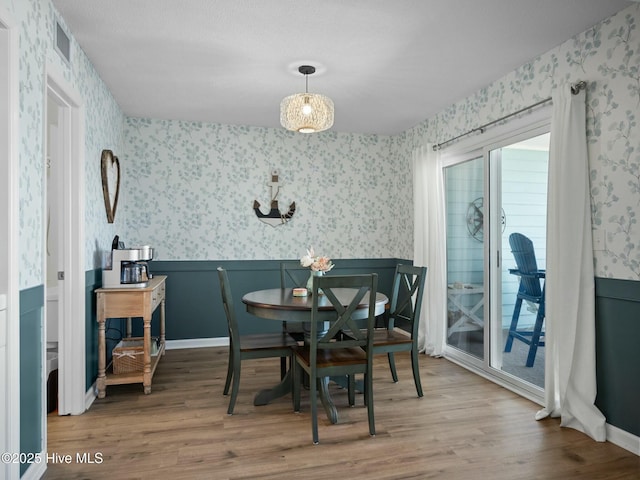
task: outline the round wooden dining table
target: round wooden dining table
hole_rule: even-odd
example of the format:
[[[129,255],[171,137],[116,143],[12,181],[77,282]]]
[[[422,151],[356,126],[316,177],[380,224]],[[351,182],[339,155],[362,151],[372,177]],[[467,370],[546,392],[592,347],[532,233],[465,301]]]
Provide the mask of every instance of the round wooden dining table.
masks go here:
[[[312,296],[297,297],[293,295],[293,288],[277,288],[251,292],[244,295],[242,301],[247,307],[248,312],[258,317],[273,320],[297,322],[309,322],[312,305]],[[335,317],[335,311],[330,301],[322,296],[319,300],[319,312],[321,316],[325,311],[327,320]],[[353,296],[353,289],[344,288],[331,289],[346,307]],[[353,317],[357,319],[366,318],[369,299],[368,293],[363,298]],[[382,314],[388,301],[388,297],[380,292],[376,292],[376,316]]]
[[[313,301],[311,295],[301,297],[293,296],[293,288],[278,288],[251,292],[244,295],[241,300],[246,306],[247,312],[263,319],[292,322],[309,323]],[[254,399],[254,406],[265,405],[274,399],[292,392],[293,379],[290,368],[279,384],[270,389],[263,390],[257,393]],[[328,417],[332,423],[337,423],[338,419],[337,411],[328,392],[328,382],[322,382],[319,391],[321,400]],[[323,297],[319,301],[319,320],[328,322],[335,318],[336,312],[330,301]],[[353,314],[354,319],[358,320],[367,318],[369,297],[367,293],[363,298],[359,306]],[[353,297],[353,289],[343,288],[331,289],[346,307]],[[375,316],[382,315],[389,300],[387,296],[380,292],[376,292]],[[332,378],[337,383],[343,385],[342,379]]]

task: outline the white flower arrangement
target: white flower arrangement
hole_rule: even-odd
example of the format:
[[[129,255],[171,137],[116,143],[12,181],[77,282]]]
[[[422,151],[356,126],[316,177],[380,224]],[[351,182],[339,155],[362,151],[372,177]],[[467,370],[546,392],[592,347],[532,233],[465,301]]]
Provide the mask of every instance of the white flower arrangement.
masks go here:
[[[334,266],[330,258],[325,256],[316,256],[313,247],[310,247],[306,254],[300,260],[301,266],[310,268],[313,271],[323,272],[327,272],[331,270]]]

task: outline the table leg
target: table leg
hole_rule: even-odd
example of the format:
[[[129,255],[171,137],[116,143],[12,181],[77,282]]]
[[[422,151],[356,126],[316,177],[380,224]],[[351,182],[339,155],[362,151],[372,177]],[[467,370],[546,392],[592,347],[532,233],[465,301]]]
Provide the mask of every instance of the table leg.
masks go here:
[[[105,398],[106,394],[106,357],[105,318],[99,319],[98,320],[98,374],[96,382],[98,393],[98,398]]]
[[[151,358],[150,354],[151,344],[151,315],[143,318],[144,325],[143,329],[144,333],[143,339],[144,345],[143,362],[143,388],[145,394],[151,394],[151,382],[152,378],[151,371]]]
[[[329,378],[325,377],[318,380],[318,392],[323,406],[325,411],[328,418],[332,424],[336,424],[338,421],[338,414],[335,405],[332,400],[328,390]]]
[[[289,369],[279,384],[272,388],[259,391],[254,398],[254,406],[261,406],[266,405],[275,399],[283,396],[292,392],[292,371]]]
[[[254,406],[261,406],[269,404],[272,401],[288,394],[292,393],[293,381],[291,368],[289,369],[279,384],[272,388],[259,391],[254,398]],[[338,414],[335,406],[328,391],[329,378],[324,378],[319,381],[318,390],[320,399],[329,420],[334,424],[338,422]]]
[[[165,300],[164,297],[161,301],[160,306],[160,345],[166,345],[165,324]],[[163,350],[162,354],[164,355],[165,351]]]

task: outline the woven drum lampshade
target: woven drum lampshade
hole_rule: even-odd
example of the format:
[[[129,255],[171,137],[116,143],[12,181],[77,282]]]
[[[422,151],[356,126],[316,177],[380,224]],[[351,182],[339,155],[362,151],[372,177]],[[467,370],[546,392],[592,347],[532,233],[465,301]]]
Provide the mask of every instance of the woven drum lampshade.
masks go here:
[[[309,133],[318,132],[329,129],[333,125],[334,119],[334,105],[332,99],[320,94],[308,93],[308,82],[307,88],[305,93],[294,94],[286,97],[282,100],[280,107],[280,117],[281,125],[288,130],[304,133]],[[299,69],[300,73],[304,74],[306,80],[308,75],[315,72],[315,68],[311,66],[301,66]]]

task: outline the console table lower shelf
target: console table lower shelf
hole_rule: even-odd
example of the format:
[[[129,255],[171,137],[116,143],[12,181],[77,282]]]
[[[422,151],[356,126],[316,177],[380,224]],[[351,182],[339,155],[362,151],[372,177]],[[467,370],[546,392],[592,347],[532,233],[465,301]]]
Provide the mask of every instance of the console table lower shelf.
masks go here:
[[[144,370],[134,372],[120,373],[113,373],[113,360],[106,369],[105,372],[105,386],[137,383],[144,383]],[[163,357],[165,350],[165,344],[161,343],[158,348],[157,354],[151,355],[150,358],[150,372],[152,378],[162,355]],[[145,388],[145,393],[150,393],[150,387],[148,392]]]
[[[151,393],[152,379],[160,359],[164,355],[166,342],[165,333],[165,284],[166,276],[159,276],[151,278],[146,286],[133,288],[127,287],[100,288],[95,291],[97,296],[98,348],[98,376],[96,382],[98,393],[98,398],[105,398],[107,385],[142,383],[145,395]],[[115,374],[113,370],[113,361],[107,366],[106,359],[106,345],[105,324],[107,318],[128,318],[127,333],[130,337],[130,324],[131,318],[142,318],[143,324],[143,358],[141,370]],[[160,336],[157,354],[151,355],[151,324],[152,314],[160,306]]]

